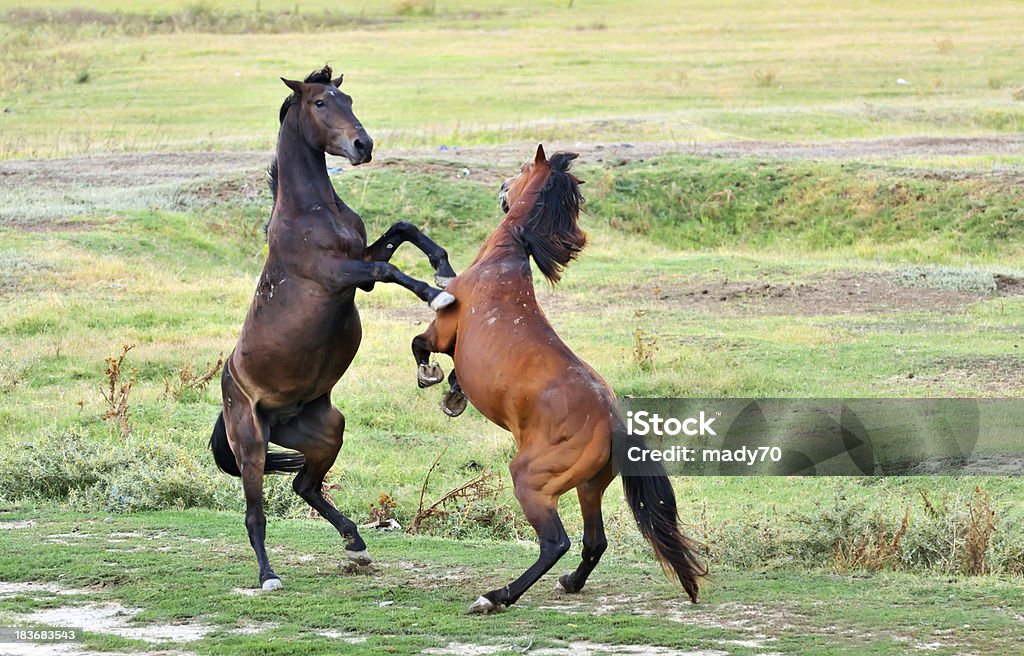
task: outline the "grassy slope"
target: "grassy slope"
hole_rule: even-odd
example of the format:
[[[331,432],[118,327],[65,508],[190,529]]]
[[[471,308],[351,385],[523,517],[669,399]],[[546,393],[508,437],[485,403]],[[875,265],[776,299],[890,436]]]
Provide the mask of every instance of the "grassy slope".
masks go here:
[[[41,156],[114,150],[270,147],[274,128],[272,108],[283,94],[277,75],[297,77],[327,59],[349,72],[348,88],[382,145],[498,142],[532,140],[658,139],[686,143],[694,139],[743,138],[812,139],[903,134],[965,134],[1019,131],[1024,108],[1012,94],[1023,82],[1018,72],[1020,5],[1010,2],[989,3],[965,13],[958,2],[909,2],[881,7],[868,3],[840,8],[815,0],[779,7],[772,3],[595,2],[567,3],[436,2],[434,14],[399,15],[396,6],[380,3],[357,4],[342,10],[375,23],[306,34],[223,34],[153,28],[141,35],[112,26],[81,25],[58,14],[53,23],[33,24],[12,17],[0,25],[0,104],[15,111],[4,114],[0,156]],[[218,3],[206,3],[201,15],[212,16],[210,30],[232,30],[245,21],[230,16],[217,19]],[[200,11],[176,3],[155,2],[133,12],[177,14]],[[302,3],[302,12],[339,11],[335,3]],[[292,3],[267,3],[263,10],[292,9]],[[127,6],[107,1],[100,9],[127,11]]]

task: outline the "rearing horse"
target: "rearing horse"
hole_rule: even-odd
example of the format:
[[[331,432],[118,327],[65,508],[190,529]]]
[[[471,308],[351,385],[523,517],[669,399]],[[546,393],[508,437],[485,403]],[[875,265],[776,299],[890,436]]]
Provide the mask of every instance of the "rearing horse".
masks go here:
[[[667,573],[678,578],[694,604],[698,596],[698,578],[707,572],[695,555],[693,544],[679,530],[674,492],[661,463],[627,464],[622,456],[634,446],[647,451],[641,439],[628,433],[616,408],[614,393],[601,376],[571,351],[553,329],[536,301],[529,261],[531,257],[550,282],[558,282],[562,268],[585,246],[585,235],[576,223],[582,199],[577,178],[567,171],[575,153],[557,153],[548,161],[539,146],[534,161],[523,166],[518,177],[503,183],[500,196],[505,218],[484,244],[472,265],[447,287],[459,300],[439,313],[426,331],[412,341],[422,387],[442,380],[438,365],[429,362],[431,352],[452,355],[458,376],[445,402],[449,415],[462,411],[450,403],[452,396],[459,397],[458,386],[475,407],[495,424],[512,432],[519,450],[509,466],[516,497],[540,541],[540,557],[525,573],[505,587],[485,593],[471,605],[470,612],[489,612],[514,603],[567,552],[571,544],[557,512],[559,497],[576,487],[584,521],[582,561],[574,572],[559,577],[558,588],[571,593],[581,590],[606,548],[601,509],[602,494],[621,468],[625,497],[640,528]]]
[[[268,228],[269,253],[236,346],[222,372],[223,409],[209,443],[219,468],[241,478],[246,502],[245,525],[258,562],[260,585],[268,591],[282,586],[270,565],[265,548],[265,514],[261,503],[264,472],[297,472],[292,488],[342,534],[349,559],[365,565],[371,561],[355,524],[331,505],[322,494],[322,483],[343,444],[345,418],[330,402],[330,392],[350,364],[361,342],[361,324],[354,300],[357,287],[370,290],[375,282],[392,282],[407,288],[436,310],[455,301],[450,294],[406,275],[387,261],[403,241],[411,241],[428,255],[441,285],[455,276],[444,251],[409,224],[397,223],[368,248],[363,220],[336,195],[326,169],[325,153],[346,157],[353,166],[371,161],[373,142],[352,112],[352,99],[339,89],[343,78],[332,79],[329,66],[300,81],[281,79],[293,92],[282,104],[276,159],[270,170],[275,205]],[[271,442],[291,451],[269,451]]]

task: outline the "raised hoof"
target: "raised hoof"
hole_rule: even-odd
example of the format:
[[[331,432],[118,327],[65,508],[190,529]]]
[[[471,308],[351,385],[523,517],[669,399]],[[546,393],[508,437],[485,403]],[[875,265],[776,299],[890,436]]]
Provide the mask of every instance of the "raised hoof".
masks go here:
[[[435,275],[434,280],[437,287],[443,290],[447,289],[447,288],[454,279],[454,277],[450,277],[438,275]]]
[[[278,578],[270,578],[263,582],[261,587],[263,591],[272,591],[277,590],[283,588],[283,582]]]
[[[487,598],[482,596],[480,596],[469,608],[469,613],[484,614],[495,612],[499,609],[499,606]]]
[[[350,561],[361,566],[367,566],[373,562],[366,549],[359,551],[346,551],[346,554]]]
[[[442,291],[429,302],[429,307],[435,311],[435,312],[447,307],[454,303],[456,299],[453,295],[445,291]]]
[[[449,390],[442,399],[441,408],[446,415],[453,418],[461,415],[465,410],[467,406],[467,398],[463,393],[453,390]]]
[[[417,380],[420,388],[425,388],[441,382],[444,378],[444,373],[440,366],[436,363],[431,363],[427,364],[419,364]]]

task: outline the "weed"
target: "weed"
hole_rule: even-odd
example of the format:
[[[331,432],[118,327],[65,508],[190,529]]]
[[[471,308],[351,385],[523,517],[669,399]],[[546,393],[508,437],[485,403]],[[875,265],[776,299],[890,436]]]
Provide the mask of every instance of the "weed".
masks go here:
[[[138,370],[133,367],[126,381],[123,375],[123,364],[126,356],[136,345],[125,344],[119,357],[115,358],[111,357],[106,358],[106,374],[108,390],[104,390],[103,385],[99,388],[108,408],[100,417],[104,420],[115,420],[122,437],[128,436],[132,431],[129,421],[129,394],[136,381]]]
[[[777,73],[772,70],[764,70],[758,69],[754,71],[753,76],[758,86],[765,87],[771,87],[776,83]]]
[[[995,512],[991,505],[989,495],[980,488],[976,487],[970,503],[963,558],[963,573],[970,575],[981,575],[989,573],[986,560],[992,537],[995,530]]]
[[[223,362],[223,353],[221,353],[216,362],[212,364],[208,363],[203,371],[198,373],[194,370],[192,362],[188,362],[180,368],[175,379],[164,377],[164,396],[177,402],[186,397],[194,397],[202,393],[221,369]]]
[[[379,495],[376,503],[370,503],[369,520],[371,524],[388,525],[393,519],[393,512],[398,504],[389,494],[381,492]]]
[[[510,529],[514,535],[518,536],[515,510],[504,504],[496,503],[499,496],[505,489],[503,477],[487,468],[475,477],[450,490],[428,506],[424,507],[424,497],[427,481],[439,462],[440,456],[428,471],[425,479],[419,507],[407,531],[412,535],[423,531],[453,537],[463,537],[473,526],[486,528],[490,534],[500,535]]]
[[[1012,98],[1016,101],[1024,101],[1024,87],[1017,87],[1012,93]]]
[[[433,16],[436,11],[436,5],[435,0],[402,0],[393,5],[393,13],[400,16]]]
[[[633,361],[642,371],[655,372],[655,357],[657,350],[657,335],[648,335],[642,328],[638,327],[634,330],[633,337]]]
[[[871,571],[877,571],[893,567],[899,562],[900,542],[906,533],[911,509],[907,505],[898,528],[891,536],[888,532],[884,520],[880,517],[876,527],[865,527],[859,538],[855,541],[837,540],[834,547],[833,560],[838,571],[847,571],[853,569],[865,569]]]
[[[936,47],[940,53],[947,53],[951,52],[955,47],[953,39],[948,37],[940,39],[933,39]]]
[[[1001,89],[1004,85],[1004,79],[1000,77],[994,76],[989,76],[987,83],[988,87],[993,90],[997,90]]]

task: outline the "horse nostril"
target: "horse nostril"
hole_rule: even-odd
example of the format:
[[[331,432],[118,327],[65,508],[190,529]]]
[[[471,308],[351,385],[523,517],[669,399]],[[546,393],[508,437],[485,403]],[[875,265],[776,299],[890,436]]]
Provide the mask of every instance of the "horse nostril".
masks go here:
[[[361,139],[356,139],[353,144],[355,149],[359,154],[363,154],[366,150],[366,146]]]

